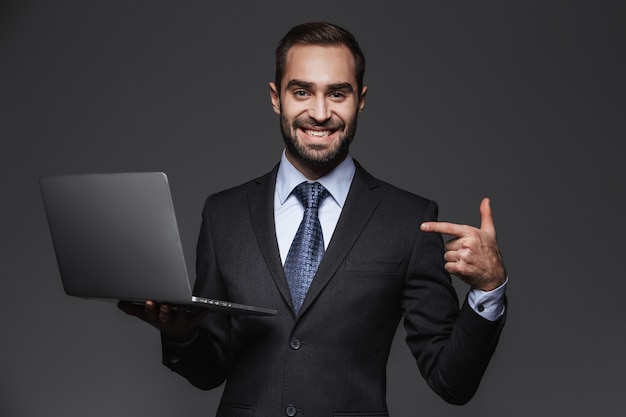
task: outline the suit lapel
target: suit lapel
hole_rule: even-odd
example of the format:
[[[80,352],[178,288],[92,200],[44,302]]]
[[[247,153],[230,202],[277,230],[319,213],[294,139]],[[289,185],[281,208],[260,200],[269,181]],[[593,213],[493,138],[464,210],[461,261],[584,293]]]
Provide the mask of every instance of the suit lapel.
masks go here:
[[[276,238],[274,214],[274,196],[276,177],[278,166],[276,166],[270,173],[255,180],[256,187],[253,187],[248,196],[248,204],[253,227],[258,246],[263,256],[267,266],[278,289],[286,303],[292,308],[292,302],[290,292],[284,272]]]
[[[299,315],[303,314],[318,296],[332,278],[342,263],[370,218],[380,201],[379,193],[373,191],[379,186],[379,182],[369,174],[355,161],[357,169],[345,204],[329,245],[308,291]]]

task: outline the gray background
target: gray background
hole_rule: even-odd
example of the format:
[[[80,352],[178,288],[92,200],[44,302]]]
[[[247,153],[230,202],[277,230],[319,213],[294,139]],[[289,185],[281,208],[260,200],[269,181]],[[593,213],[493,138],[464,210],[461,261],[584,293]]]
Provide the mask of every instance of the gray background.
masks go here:
[[[449,406],[431,393],[419,375],[399,332],[389,363],[389,408],[394,416],[619,416],[626,408],[624,376],[626,372],[623,297],[624,246],[623,155],[619,142],[624,140],[625,13],[619,2],[395,2],[232,2],[215,6],[208,2],[140,1],[3,1],[0,7],[1,262],[2,334],[0,357],[0,415],[10,416],[214,415],[220,391],[201,392],[161,365],[157,331],[119,312],[114,304],[70,298],[62,290],[38,186],[40,174],[159,170],[169,174],[183,242],[192,266],[202,203],[206,195],[266,172],[278,160],[282,147],[277,118],[270,108],[267,83],[273,79],[273,51],[277,41],[292,25],[311,20],[329,20],[354,31],[368,59],[368,98],[352,154],[375,175],[401,187],[439,201],[441,219],[478,225],[480,198],[491,197],[500,242],[510,274],[508,322],[495,357],[474,400],[465,407]]]

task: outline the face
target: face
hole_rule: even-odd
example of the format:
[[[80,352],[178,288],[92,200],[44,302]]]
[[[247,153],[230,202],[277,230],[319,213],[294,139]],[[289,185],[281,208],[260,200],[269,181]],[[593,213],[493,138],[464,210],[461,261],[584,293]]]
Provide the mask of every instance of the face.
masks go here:
[[[346,46],[295,45],[287,53],[285,70],[279,94],[275,84],[270,82],[270,93],[274,111],[280,115],[282,134],[286,144],[286,157],[307,176],[307,172],[318,172],[322,174],[332,169],[344,159],[356,131],[357,119],[365,104],[366,87],[363,87],[360,96],[357,87],[354,57]]]

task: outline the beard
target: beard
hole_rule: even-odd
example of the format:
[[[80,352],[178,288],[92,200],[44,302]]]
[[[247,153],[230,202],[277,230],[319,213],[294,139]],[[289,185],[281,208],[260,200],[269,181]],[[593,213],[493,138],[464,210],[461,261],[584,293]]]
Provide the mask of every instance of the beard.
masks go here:
[[[319,123],[308,117],[302,117],[295,119],[290,123],[288,119],[281,114],[280,118],[281,132],[286,146],[291,153],[308,165],[322,167],[335,165],[342,161],[348,153],[349,147],[356,133],[357,119],[356,114],[348,125],[347,131],[344,121],[331,119],[323,123]],[[343,134],[334,142],[330,146],[313,144],[307,145],[297,139],[297,131],[302,128],[319,128],[328,129],[334,131],[343,131]]]

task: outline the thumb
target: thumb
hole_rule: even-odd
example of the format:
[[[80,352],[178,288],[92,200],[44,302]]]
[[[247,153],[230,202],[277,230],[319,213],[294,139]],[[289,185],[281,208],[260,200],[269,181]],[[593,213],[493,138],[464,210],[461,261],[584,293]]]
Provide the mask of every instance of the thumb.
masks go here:
[[[480,205],[481,223],[480,230],[487,231],[495,233],[495,226],[493,221],[492,210],[491,212],[490,202],[489,198],[483,198]]]

